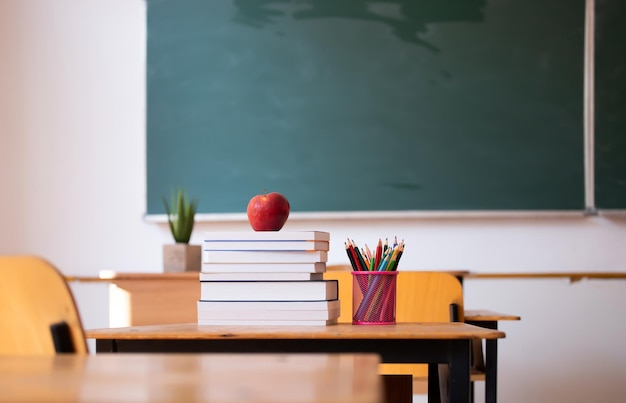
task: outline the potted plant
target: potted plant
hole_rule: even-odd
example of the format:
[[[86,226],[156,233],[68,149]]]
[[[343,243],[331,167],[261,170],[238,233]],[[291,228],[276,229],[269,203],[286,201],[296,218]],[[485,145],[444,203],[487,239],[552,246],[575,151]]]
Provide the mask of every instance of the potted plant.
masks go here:
[[[172,192],[169,204],[165,197],[163,197],[163,202],[169,225],[175,244],[165,244],[163,248],[163,266],[165,272],[200,271],[201,267],[201,245],[189,245],[189,243],[195,221],[195,216],[197,205],[196,199],[190,200],[184,191],[180,187],[176,193]]]

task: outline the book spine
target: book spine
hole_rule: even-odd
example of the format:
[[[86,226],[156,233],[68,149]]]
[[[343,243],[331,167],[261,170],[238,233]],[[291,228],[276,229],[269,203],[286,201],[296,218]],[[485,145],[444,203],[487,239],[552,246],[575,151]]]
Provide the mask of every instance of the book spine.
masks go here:
[[[203,249],[209,251],[298,251],[302,252],[313,251],[329,251],[329,242],[321,241],[251,241],[233,241],[211,240],[205,240],[203,243]]]
[[[337,280],[319,280],[315,281],[200,281],[200,296],[202,300],[210,299],[224,301],[288,301],[311,300],[330,300],[338,298],[338,284]]]
[[[327,251],[321,251],[302,252],[296,251],[216,251],[204,250],[202,253],[202,262],[205,263],[292,263],[314,263],[327,261]]]
[[[284,281],[297,280],[301,281],[305,280],[307,281],[314,280],[323,280],[323,273],[300,273],[296,272],[276,273],[268,272],[270,273],[225,273],[217,272],[213,273],[209,272],[201,272],[199,276],[200,281],[238,281],[255,280],[264,281],[262,280],[271,281]]]
[[[302,263],[226,263],[204,262],[202,265],[202,271],[207,272],[238,273],[266,273],[270,272],[275,273],[287,273],[291,272],[304,273],[324,273],[326,270],[326,262]]]
[[[322,326],[337,324],[337,319],[327,320],[259,320],[255,321],[251,320],[228,320],[218,319],[214,320],[198,319],[198,325],[212,325],[233,326],[248,325],[255,326],[253,325],[262,326]]]
[[[329,320],[338,318],[340,314],[339,310],[332,310],[324,311],[320,310],[314,311],[301,311],[295,310],[277,311],[265,311],[261,310],[251,311],[241,311],[215,310],[213,311],[198,311],[198,319],[202,319],[213,320],[217,319],[230,320],[291,320]]]
[[[340,310],[340,301],[336,299],[334,300],[288,301],[224,301],[202,300],[198,301],[197,306],[198,311],[214,311],[219,310],[238,311],[257,310],[272,311],[276,310],[285,311],[289,310],[304,311],[317,311]]]
[[[298,241],[330,241],[330,235],[328,232],[320,231],[241,231],[237,232],[211,231],[205,231],[203,240],[208,241],[212,240],[227,241],[238,241],[247,240],[251,241],[266,240],[270,240],[283,241],[287,240]]]

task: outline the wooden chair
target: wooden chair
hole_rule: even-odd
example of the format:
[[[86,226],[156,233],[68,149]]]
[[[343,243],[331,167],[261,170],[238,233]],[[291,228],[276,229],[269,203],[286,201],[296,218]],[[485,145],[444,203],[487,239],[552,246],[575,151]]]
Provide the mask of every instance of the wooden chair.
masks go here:
[[[87,354],[88,350],[81,322],[73,296],[62,274],[52,265],[43,259],[33,256],[0,256],[0,355],[50,355],[63,352]]]
[[[397,279],[396,312],[396,322],[451,322],[451,306],[455,308],[456,320],[463,321],[463,292],[461,282],[451,274],[440,272],[408,271],[399,271]],[[339,279],[339,293],[341,304],[339,322],[350,323],[352,319],[352,276],[350,266],[335,266],[329,265],[324,275],[325,279]],[[428,366],[424,364],[381,364],[379,372],[384,375],[411,374],[413,381],[413,393],[425,393],[428,376]],[[433,390],[439,389],[439,385],[436,386]]]

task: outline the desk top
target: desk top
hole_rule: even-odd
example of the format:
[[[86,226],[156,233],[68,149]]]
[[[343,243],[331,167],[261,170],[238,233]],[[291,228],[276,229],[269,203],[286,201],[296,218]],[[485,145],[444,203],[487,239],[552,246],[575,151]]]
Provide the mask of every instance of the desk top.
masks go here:
[[[626,272],[504,272],[482,273],[458,270],[454,271],[450,270],[439,270],[466,279],[569,279],[570,282],[576,282],[583,279],[604,280],[622,280],[626,279]],[[65,275],[66,281],[79,282],[110,282],[114,283],[118,281],[173,280],[181,280],[186,281],[199,279],[199,272],[179,272],[181,273],[170,272],[166,273],[162,272],[118,272],[110,270],[102,270],[98,276],[87,276]],[[337,267],[333,268],[329,266],[328,271],[339,270]]]
[[[379,358],[372,354],[178,354],[122,354],[34,356],[0,356],[0,401],[27,401],[48,402],[52,401],[179,402],[286,402],[329,403],[350,402],[369,403],[380,402],[382,394],[381,380],[377,373]]]
[[[95,276],[84,276],[66,275],[65,278],[67,282],[107,282],[114,283],[118,281],[156,281],[199,281],[199,272],[131,272],[117,272],[109,270],[102,270],[97,277]]]
[[[465,321],[483,322],[486,321],[517,321],[521,320],[521,317],[517,315],[506,314],[492,311],[490,310],[484,310],[464,309],[464,317]]]
[[[130,340],[151,339],[155,340],[164,339],[192,340],[239,339],[421,339],[425,340],[458,339],[497,339],[506,337],[504,332],[456,322],[458,323],[400,323],[393,325],[363,325],[341,324],[325,326],[202,326],[195,323],[139,326],[116,328],[94,329],[85,331],[86,337],[92,339],[125,339]]]

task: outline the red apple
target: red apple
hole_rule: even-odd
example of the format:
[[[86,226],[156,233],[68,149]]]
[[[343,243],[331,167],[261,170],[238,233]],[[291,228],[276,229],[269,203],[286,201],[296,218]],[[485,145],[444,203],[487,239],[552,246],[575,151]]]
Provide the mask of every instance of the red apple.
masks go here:
[[[290,205],[287,199],[281,194],[277,192],[272,192],[253,196],[247,205],[247,214],[249,223],[255,231],[277,231],[281,229],[287,220],[290,212]]]

